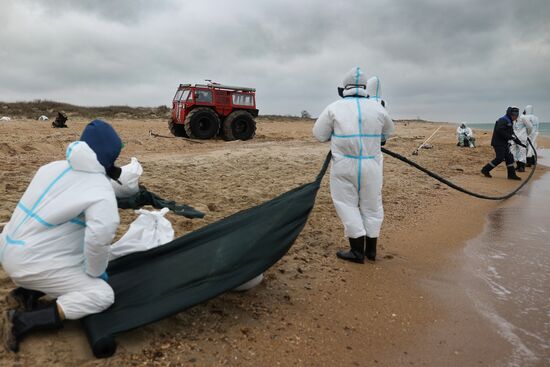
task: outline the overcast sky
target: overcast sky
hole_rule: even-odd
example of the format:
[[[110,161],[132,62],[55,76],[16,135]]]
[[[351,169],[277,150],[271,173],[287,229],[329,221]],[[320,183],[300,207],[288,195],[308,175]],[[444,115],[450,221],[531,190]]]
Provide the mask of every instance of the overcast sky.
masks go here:
[[[382,82],[382,91],[392,118],[418,117],[440,121],[492,122],[504,112],[506,106],[532,104],[542,121],[550,121],[550,0],[485,0],[317,1],[299,0],[258,1],[108,0],[0,0],[0,101],[47,99],[83,105],[115,105],[148,106],[169,105],[178,83],[197,82],[209,79],[223,83],[257,88],[257,103],[261,114],[298,114],[305,109],[315,116],[328,104],[338,98],[336,90],[346,71],[359,65],[368,76],[378,75]]]

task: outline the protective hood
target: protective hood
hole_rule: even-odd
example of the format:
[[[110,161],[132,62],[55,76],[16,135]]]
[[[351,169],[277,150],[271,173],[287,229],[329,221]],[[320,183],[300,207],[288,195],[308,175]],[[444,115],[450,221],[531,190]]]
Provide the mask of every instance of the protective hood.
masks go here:
[[[525,108],[525,114],[530,115],[534,113],[534,109],[532,105],[527,105]]]
[[[370,98],[377,101],[381,100],[381,85],[379,77],[376,76],[370,77],[367,82],[367,86],[366,90],[369,97]]]
[[[515,106],[510,106],[512,107],[508,107],[506,111],[506,115],[508,118],[512,118],[511,117],[514,113],[516,116],[519,115],[519,108]]]
[[[344,86],[343,95],[344,97],[349,96],[354,96],[367,97],[367,92],[366,90],[367,86],[367,82],[366,77],[363,73],[359,67],[354,67],[346,74],[343,80],[343,88]]]
[[[87,125],[82,134],[80,140],[87,143],[87,144],[95,153],[99,162],[104,168],[106,172],[110,171],[119,155],[122,148],[122,141],[112,126],[104,121],[100,120],[94,120]]]
[[[86,142],[81,141],[77,141],[70,144],[67,149],[66,153],[66,157],[69,164],[74,170],[79,171],[95,173],[101,173],[105,174],[105,169],[100,163],[97,158],[96,153],[90,148]]]

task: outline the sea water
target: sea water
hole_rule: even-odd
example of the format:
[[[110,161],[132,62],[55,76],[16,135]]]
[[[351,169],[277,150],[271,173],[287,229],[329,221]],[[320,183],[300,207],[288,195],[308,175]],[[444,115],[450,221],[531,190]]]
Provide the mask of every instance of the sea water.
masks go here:
[[[491,123],[468,123],[467,125],[474,130],[478,129],[492,131],[494,127],[495,123]],[[541,122],[539,125],[539,134],[543,136],[550,136],[550,122]]]
[[[539,179],[531,183],[513,198],[505,202],[489,214],[484,231],[479,237],[468,242],[465,250],[468,261],[466,270],[473,280],[463,285],[477,310],[490,320],[500,335],[508,341],[512,349],[512,355],[507,366],[550,366],[550,173],[546,173]],[[539,162],[550,167],[550,150],[542,150],[539,154]]]

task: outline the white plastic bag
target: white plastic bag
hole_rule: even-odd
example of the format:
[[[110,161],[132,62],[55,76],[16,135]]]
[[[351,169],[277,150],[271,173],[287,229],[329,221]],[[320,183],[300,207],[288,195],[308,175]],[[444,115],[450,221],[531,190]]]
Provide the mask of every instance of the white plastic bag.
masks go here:
[[[118,180],[121,184],[113,180],[110,181],[115,192],[115,196],[118,198],[126,198],[131,196],[139,192],[139,179],[143,172],[143,168],[137,159],[138,158],[132,157],[130,163],[126,165],[121,167],[122,172]]]
[[[115,243],[111,247],[109,261],[132,253],[144,251],[157,247],[172,241],[174,238],[174,231],[170,221],[163,217],[169,210],[167,207],[159,211],[150,211],[142,209],[135,211],[140,214],[138,218],[132,222],[127,232]]]
[[[262,273],[260,275],[244,283],[236,288],[233,289],[233,291],[238,292],[242,292],[247,291],[257,286],[262,282],[264,277]]]

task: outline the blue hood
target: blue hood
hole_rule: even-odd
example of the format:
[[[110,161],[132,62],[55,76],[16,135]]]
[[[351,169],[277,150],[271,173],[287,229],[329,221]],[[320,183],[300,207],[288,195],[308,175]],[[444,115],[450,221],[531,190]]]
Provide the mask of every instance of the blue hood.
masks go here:
[[[90,148],[94,151],[100,164],[104,167],[106,171],[111,168],[118,157],[122,148],[122,141],[112,126],[104,121],[100,120],[92,120],[85,128],[79,140],[86,142]]]

